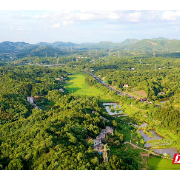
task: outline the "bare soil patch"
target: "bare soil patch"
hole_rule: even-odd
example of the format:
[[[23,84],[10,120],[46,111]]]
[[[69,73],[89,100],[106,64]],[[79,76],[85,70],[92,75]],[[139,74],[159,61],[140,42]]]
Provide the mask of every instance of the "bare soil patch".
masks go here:
[[[134,91],[134,93],[138,95],[143,97],[147,97],[147,95],[145,91],[143,90],[139,90],[141,91]]]
[[[111,86],[112,88],[117,89],[119,87],[117,86]]]

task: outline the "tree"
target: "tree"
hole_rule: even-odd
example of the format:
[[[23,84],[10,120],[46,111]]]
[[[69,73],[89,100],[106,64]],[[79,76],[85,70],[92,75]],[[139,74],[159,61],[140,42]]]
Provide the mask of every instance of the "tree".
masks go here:
[[[117,125],[117,123],[114,119],[112,122],[114,127],[118,126]]]
[[[91,163],[96,164],[100,163],[99,162],[99,160],[96,156],[95,158],[91,159]]]
[[[10,161],[8,165],[7,169],[12,170],[22,170],[23,169],[23,165],[21,160],[19,159],[14,159]]]

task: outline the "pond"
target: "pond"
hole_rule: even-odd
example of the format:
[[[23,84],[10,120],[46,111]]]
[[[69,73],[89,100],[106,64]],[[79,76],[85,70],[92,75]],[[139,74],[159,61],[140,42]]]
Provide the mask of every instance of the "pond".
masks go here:
[[[174,154],[178,154],[178,152],[176,148],[167,148],[163,149],[154,149],[154,153],[155,152],[159,154],[162,154],[167,153],[168,154],[173,158],[174,158]]]
[[[174,155],[174,154],[178,154],[178,152],[176,148],[166,148],[162,149],[154,149],[154,153],[155,152],[159,154],[163,154],[165,153],[169,154],[173,159]],[[137,130],[137,132],[139,132],[143,137],[144,141],[147,141],[155,139],[162,139],[162,137],[157,134],[154,130],[150,130],[150,133],[151,131],[154,137],[152,137],[152,138],[148,136],[148,135],[143,132],[143,130]],[[144,147],[147,147],[154,146],[150,143],[146,143],[145,142]],[[141,127],[142,127],[142,125],[144,126],[145,124],[142,124]]]
[[[102,104],[106,107],[105,108],[109,115],[118,115],[122,113],[122,111],[120,109],[119,112],[116,111],[112,112],[110,108],[112,105],[115,111],[117,105],[119,110],[121,107],[120,107],[119,103],[104,103]]]

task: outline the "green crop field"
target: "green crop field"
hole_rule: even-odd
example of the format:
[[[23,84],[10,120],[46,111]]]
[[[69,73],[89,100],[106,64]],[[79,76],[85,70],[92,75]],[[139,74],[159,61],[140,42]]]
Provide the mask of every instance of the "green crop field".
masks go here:
[[[148,160],[148,164],[152,169],[157,170],[180,170],[180,164],[172,164],[172,160],[165,159],[158,157],[152,157]]]
[[[69,90],[70,93],[73,93],[79,95],[97,96],[101,97],[100,98],[100,101],[105,102],[111,102],[116,100],[111,99],[113,98],[109,96],[104,94],[102,90],[98,89],[97,88],[92,86],[88,86],[85,82],[85,76],[82,74],[74,74],[69,76],[70,80],[66,83],[65,88]]]

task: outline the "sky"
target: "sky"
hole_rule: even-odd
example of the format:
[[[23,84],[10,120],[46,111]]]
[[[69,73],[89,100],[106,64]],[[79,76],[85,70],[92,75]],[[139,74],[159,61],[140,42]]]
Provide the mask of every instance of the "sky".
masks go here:
[[[167,5],[163,10],[160,3],[157,7],[157,1],[149,1],[151,5],[148,5],[150,9],[145,8],[148,6],[139,6],[141,2],[135,1],[134,5],[131,1],[131,7],[128,1],[125,7],[123,10],[123,5],[116,1],[112,4],[114,0],[111,0],[107,6],[100,6],[105,2],[100,0],[100,4],[93,0],[90,1],[86,4],[81,3],[81,1],[67,1],[65,6],[61,5],[53,0],[47,2],[52,2],[43,7],[43,0],[38,5],[37,1],[32,0],[28,5],[23,3],[23,1],[11,1],[11,3],[7,2],[4,7],[0,9],[0,42],[6,41],[19,42],[26,42],[32,44],[40,42],[47,42],[52,43],[56,41],[79,43],[97,43],[102,41],[121,42],[126,39],[130,39],[135,38],[140,40],[143,39],[148,39],[156,37],[163,37],[171,39],[180,39],[180,10],[174,10]],[[63,6],[65,10],[57,10],[62,8]],[[153,3],[156,3],[155,7]],[[19,6],[20,3],[23,6]],[[49,10],[43,10],[45,9],[51,9]],[[138,10],[131,10],[136,9]]]

